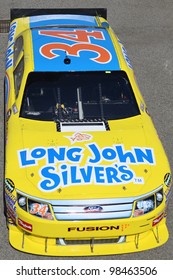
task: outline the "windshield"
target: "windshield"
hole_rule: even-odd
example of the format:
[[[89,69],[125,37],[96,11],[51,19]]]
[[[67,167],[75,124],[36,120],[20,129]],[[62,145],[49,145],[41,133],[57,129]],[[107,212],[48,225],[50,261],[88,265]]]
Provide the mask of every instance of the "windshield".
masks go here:
[[[135,98],[126,73],[122,71],[102,72],[98,71],[99,72],[45,72],[47,73],[39,72],[33,72],[29,74],[26,85],[21,109],[20,116],[24,118],[39,120],[64,122],[75,121],[82,121],[113,120],[127,118],[140,114]]]

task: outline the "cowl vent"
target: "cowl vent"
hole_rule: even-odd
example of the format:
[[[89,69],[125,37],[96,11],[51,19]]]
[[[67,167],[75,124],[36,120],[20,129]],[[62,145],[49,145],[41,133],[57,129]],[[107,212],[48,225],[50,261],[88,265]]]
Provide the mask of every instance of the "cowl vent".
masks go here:
[[[109,127],[108,123],[104,121],[69,121],[61,121],[63,122],[58,121],[57,124],[57,131],[60,132],[68,132],[85,131],[103,131],[110,130]]]

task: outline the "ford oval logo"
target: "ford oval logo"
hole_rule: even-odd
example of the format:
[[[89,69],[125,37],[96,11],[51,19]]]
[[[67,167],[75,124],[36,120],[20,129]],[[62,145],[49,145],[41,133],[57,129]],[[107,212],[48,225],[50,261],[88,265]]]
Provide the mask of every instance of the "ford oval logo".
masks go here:
[[[104,209],[100,206],[98,205],[89,205],[91,206],[86,206],[84,209],[85,212],[93,213],[96,212],[100,212]]]

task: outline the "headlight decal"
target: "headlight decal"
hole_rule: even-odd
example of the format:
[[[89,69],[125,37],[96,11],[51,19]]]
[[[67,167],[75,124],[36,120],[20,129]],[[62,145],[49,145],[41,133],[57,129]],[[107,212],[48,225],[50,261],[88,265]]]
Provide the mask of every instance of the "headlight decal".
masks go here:
[[[29,199],[28,202],[29,209],[29,213],[36,216],[41,218],[48,219],[52,220],[53,219],[50,209],[49,205],[47,204],[42,203],[33,201]]]
[[[134,217],[140,216],[149,212],[155,209],[155,199],[154,195],[152,195],[147,198],[136,201],[134,213]]]
[[[135,201],[135,203],[133,217],[137,217],[148,213],[152,211],[158,207],[163,201],[164,196],[163,193],[163,188],[161,188],[161,189],[157,191],[151,195],[147,197],[144,197],[140,199]]]
[[[26,194],[18,193],[17,195],[17,199],[19,207],[30,214],[40,218],[51,220],[53,220],[54,219],[50,208],[49,204],[43,201],[39,201],[28,198]]]

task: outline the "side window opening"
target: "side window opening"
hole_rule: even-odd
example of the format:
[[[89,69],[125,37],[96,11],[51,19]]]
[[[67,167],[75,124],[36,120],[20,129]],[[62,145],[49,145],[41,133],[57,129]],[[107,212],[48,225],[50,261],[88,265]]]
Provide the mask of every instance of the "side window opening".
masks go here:
[[[17,99],[19,92],[21,84],[24,71],[24,57],[22,57],[22,58],[15,69],[13,75],[14,73],[14,81],[15,93]]]
[[[20,54],[23,54],[23,37],[21,36],[17,38],[14,45],[14,68],[16,65],[17,61],[19,58]]]
[[[14,81],[15,93],[17,99],[19,92],[22,80],[24,69],[24,61],[23,44],[23,37],[21,36],[17,38],[14,44],[14,69],[15,69],[13,73],[14,77]]]

